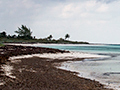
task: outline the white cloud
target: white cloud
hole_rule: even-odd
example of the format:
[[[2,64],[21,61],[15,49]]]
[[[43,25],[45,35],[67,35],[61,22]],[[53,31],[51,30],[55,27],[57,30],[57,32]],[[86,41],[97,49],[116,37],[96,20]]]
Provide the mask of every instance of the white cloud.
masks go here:
[[[103,13],[108,11],[109,10],[109,6],[107,4],[99,3],[95,1],[88,1],[84,2],[80,2],[74,3],[73,2],[63,6],[64,7],[59,6],[62,8],[62,11],[60,11],[61,13],[61,17],[65,18],[80,17],[90,17],[95,14],[98,13]]]
[[[103,4],[95,11],[100,12],[107,12],[109,8],[106,4]]]
[[[109,21],[104,20],[100,20],[100,21],[97,22],[101,24],[105,24]]]
[[[64,8],[63,8],[61,16],[64,18],[68,18],[72,16],[73,16],[73,15],[75,12],[76,6],[75,8],[73,4],[69,4],[69,5],[64,6]]]
[[[84,18],[89,17],[93,14],[91,14],[86,12],[84,14],[84,12],[79,15]]]
[[[108,4],[113,2],[120,1],[118,0],[97,0],[97,2],[100,2]]]

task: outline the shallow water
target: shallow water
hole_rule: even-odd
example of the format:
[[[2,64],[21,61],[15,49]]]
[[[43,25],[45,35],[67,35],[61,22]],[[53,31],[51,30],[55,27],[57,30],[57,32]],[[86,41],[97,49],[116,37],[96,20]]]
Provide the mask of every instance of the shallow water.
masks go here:
[[[119,53],[120,55],[120,45],[91,45],[77,44],[57,44],[59,45],[55,44],[40,44],[42,45],[39,44],[35,46],[39,46],[53,48],[64,50],[75,51],[89,52],[92,53],[90,52],[97,53]]]
[[[60,68],[69,70],[78,72],[80,73],[79,76],[86,77],[88,78],[97,80],[105,84],[110,86],[108,87],[116,88],[114,89],[120,90],[120,45],[43,45],[43,47],[56,48],[56,49],[67,50],[80,52],[84,52],[93,53],[99,55],[110,56],[109,58],[95,59],[91,60],[93,59],[87,59],[83,61],[69,62],[70,63],[66,62],[62,64],[64,65],[61,67]]]
[[[111,88],[116,88],[120,89],[120,60],[118,60],[115,58],[112,59],[114,60],[105,60],[89,61],[91,60],[87,61],[83,61],[69,62],[70,63],[66,62],[61,65],[63,66],[59,68],[64,69],[65,69],[78,72],[80,73],[79,76],[86,77],[90,79],[94,80],[94,79],[99,81],[104,84],[111,86],[113,87]]]

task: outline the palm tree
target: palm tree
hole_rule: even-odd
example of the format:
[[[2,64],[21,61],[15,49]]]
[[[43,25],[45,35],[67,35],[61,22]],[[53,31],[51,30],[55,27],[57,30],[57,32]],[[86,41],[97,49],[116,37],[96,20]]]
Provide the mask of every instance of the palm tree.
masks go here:
[[[67,34],[65,35],[65,39],[70,38],[70,36],[71,35]]]
[[[54,37],[51,35],[46,38],[49,40],[50,40]]]
[[[20,29],[18,26],[18,31],[16,31],[14,32],[18,34],[18,36],[25,38],[31,39],[33,37],[31,36],[32,34],[31,30],[26,27],[27,26],[22,25]]]

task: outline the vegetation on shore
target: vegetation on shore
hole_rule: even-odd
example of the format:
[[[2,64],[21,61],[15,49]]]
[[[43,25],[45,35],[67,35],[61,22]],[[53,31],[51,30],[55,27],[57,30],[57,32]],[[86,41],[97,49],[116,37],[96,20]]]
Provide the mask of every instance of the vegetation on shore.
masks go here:
[[[5,45],[2,43],[0,43],[0,47],[3,46]]]
[[[17,35],[13,34],[15,35],[6,35],[8,34],[4,31],[0,33],[0,41],[1,41],[0,45],[4,45],[1,43],[47,43],[62,44],[90,44],[87,42],[85,42],[71,41],[67,39],[70,38],[70,35],[68,34],[65,35],[65,39],[61,38],[57,39],[59,40],[53,39],[53,37],[54,36],[50,35],[46,38],[42,38],[38,39],[34,36],[33,38],[32,33],[29,27],[28,29],[26,26],[22,25],[20,29],[18,26],[18,30],[14,32],[18,34]]]

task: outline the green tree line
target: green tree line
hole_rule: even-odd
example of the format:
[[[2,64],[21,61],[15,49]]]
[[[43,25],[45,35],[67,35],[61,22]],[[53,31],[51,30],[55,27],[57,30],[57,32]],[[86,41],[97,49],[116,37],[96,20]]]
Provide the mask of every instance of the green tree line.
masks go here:
[[[35,35],[33,38],[31,29],[24,25],[22,25],[20,29],[18,26],[18,30],[14,32],[18,35],[6,35],[8,34],[4,31],[0,33],[0,37],[7,38],[15,38],[28,39],[35,39]],[[50,35],[46,38],[48,40],[52,40],[53,36],[51,35]],[[67,39],[71,37],[69,36],[71,35],[67,34],[65,35],[65,39]]]
[[[53,36],[51,35],[47,36],[49,37],[37,39],[36,40],[35,36],[32,36],[33,31],[32,33],[31,29],[24,25],[20,25],[22,26],[17,28],[19,29],[14,32],[17,34],[11,35],[6,35],[8,34],[4,31],[0,33],[0,42],[10,42],[8,43],[12,42],[10,43],[18,42],[22,43],[25,42],[29,43],[27,42],[33,43],[31,42],[36,43],[53,43],[68,44],[90,44],[87,42],[83,42],[71,41],[69,40],[70,36],[69,34],[65,34],[64,38],[60,38],[57,40],[53,39]]]

